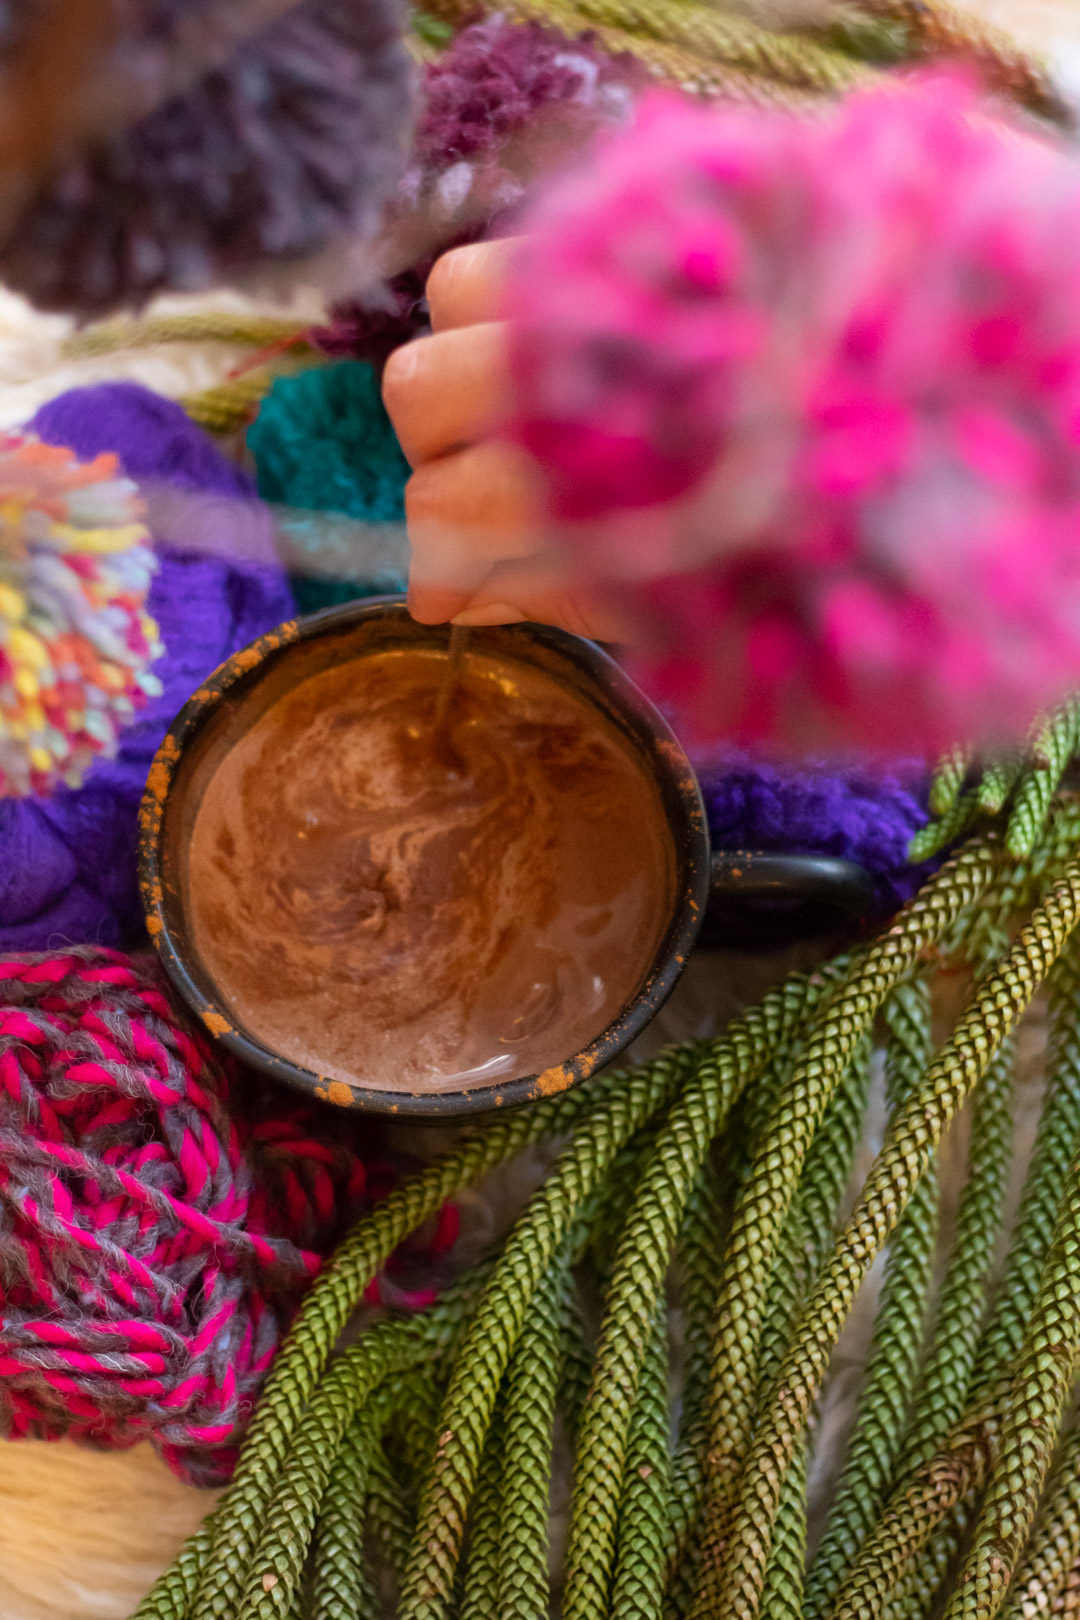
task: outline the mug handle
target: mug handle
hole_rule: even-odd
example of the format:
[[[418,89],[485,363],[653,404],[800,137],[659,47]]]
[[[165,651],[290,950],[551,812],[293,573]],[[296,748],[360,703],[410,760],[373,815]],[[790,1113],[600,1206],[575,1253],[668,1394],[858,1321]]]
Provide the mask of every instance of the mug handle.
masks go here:
[[[811,854],[768,853],[756,851],[724,850],[713,853],[710,864],[710,900],[749,901],[768,899],[785,900],[835,914],[838,921],[864,918],[872,908],[875,890],[872,876],[859,864],[843,858]]]

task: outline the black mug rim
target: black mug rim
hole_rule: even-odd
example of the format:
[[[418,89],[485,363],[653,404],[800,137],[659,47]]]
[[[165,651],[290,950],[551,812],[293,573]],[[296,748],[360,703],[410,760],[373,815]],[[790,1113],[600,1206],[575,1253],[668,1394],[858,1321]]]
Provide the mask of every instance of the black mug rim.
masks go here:
[[[375,1115],[434,1120],[493,1113],[571,1090],[616,1058],[644,1030],[669,997],[684,968],[702,923],[709,891],[710,851],[705,812],[697,777],[685,750],[659,711],[601,646],[552,627],[533,624],[500,627],[500,634],[545,645],[584,674],[618,710],[651,764],[665,803],[678,863],[677,889],[669,922],[639,990],[589,1046],[541,1074],[462,1090],[412,1093],[336,1082],[281,1057],[242,1030],[189,960],[194,954],[179,941],[172,921],[181,899],[166,889],[165,861],[170,793],[187,752],[229,692],[257,683],[290,648],[377,617],[389,616],[412,623],[402,596],[382,596],[343,604],[290,620],[234,653],[192,694],[169,727],[152,763],[139,813],[139,885],[148,932],[171,985],[220,1046],[255,1070],[319,1100]],[[446,627],[416,626],[430,640],[448,633]]]

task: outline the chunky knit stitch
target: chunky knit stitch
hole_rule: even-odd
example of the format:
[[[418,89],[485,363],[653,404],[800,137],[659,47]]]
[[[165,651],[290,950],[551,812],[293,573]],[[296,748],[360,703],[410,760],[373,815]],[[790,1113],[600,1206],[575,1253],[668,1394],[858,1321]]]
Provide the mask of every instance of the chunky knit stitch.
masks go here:
[[[370,364],[346,361],[316,368],[276,382],[247,435],[261,497],[290,509],[279,514],[279,526],[291,552],[291,584],[299,611],[307,613],[366,595],[395,593],[405,589],[404,569],[394,564],[380,566],[355,543],[343,568],[326,572],[321,563],[327,548],[328,526],[316,513],[336,513],[373,525],[404,523],[404,486],[410,471],[382,402],[378,380]],[[397,559],[404,562],[403,545]]]
[[[263,499],[299,508],[336,511],[370,522],[404,520],[403,492],[409,469],[381,400],[378,381],[371,365],[347,361],[311,369],[293,377],[278,379],[247,434],[247,443],[255,461],[258,492]]]
[[[0,961],[0,1422],[8,1436],[69,1437],[115,1448],[148,1437],[177,1472],[199,1483],[227,1478],[234,1446],[291,1313],[347,1218],[364,1205],[373,1189],[354,1128],[273,1088],[263,1091],[211,1057],[204,1041],[177,1021],[153,971],[112,952],[87,947],[58,954]],[[372,1297],[421,1303],[431,1295],[406,1296],[383,1280]],[[449,1215],[436,1236],[436,1248],[453,1234]],[[387,1173],[374,1166],[375,1189]]]

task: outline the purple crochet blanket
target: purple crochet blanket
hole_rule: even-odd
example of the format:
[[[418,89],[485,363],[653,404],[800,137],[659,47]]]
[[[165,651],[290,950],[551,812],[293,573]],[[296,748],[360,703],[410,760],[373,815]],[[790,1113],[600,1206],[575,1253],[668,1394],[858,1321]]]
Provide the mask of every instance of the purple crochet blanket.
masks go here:
[[[0,840],[6,855],[0,875],[0,950],[38,950],[74,943],[133,944],[142,928],[136,881],[136,823],[138,802],[153,755],[170,721],[192,691],[227,655],[293,613],[295,607],[284,571],[274,557],[269,513],[253,504],[253,485],[175,405],[132,383],[111,383],[73,391],[44,406],[30,426],[44,438],[86,456],[114,450],[130,476],[206,496],[198,511],[214,553],[157,540],[160,565],[149,600],[167,649],[156,667],[165,690],[123,735],[117,759],[96,764],[82,788],[42,799],[0,801]],[[832,854],[864,864],[875,879],[880,911],[888,914],[912,892],[922,876],[905,861],[907,841],[926,818],[919,790],[923,773],[918,768],[886,774],[764,765],[729,753],[698,761],[715,847]]]

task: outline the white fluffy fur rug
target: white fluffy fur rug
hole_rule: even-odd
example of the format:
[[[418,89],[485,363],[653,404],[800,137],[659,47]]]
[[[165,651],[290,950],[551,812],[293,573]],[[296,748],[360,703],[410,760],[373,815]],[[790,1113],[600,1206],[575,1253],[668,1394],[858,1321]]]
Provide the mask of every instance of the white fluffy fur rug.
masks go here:
[[[0,1615],[5,1620],[127,1620],[137,1602],[215,1501],[215,1494],[180,1484],[146,1444],[124,1453],[92,1453],[70,1444],[26,1441],[0,1444]]]

